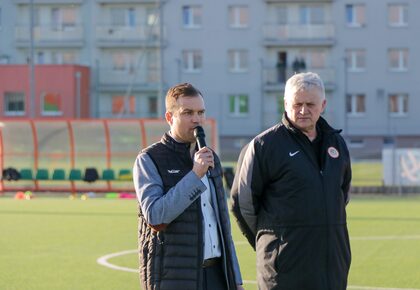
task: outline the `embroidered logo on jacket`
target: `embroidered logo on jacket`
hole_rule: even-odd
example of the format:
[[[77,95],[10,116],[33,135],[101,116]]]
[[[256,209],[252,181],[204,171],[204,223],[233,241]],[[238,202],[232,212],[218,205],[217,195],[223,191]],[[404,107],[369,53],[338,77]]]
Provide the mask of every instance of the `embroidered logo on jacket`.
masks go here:
[[[167,173],[174,174],[181,172],[179,171],[181,170],[172,169],[170,170],[166,170],[169,172]]]
[[[294,152],[289,152],[289,156],[292,157],[296,155],[296,154],[300,152],[300,150],[298,150]]]
[[[333,158],[337,158],[339,157],[339,153],[337,149],[336,148],[331,146],[331,147],[328,148],[327,151],[329,155]]]

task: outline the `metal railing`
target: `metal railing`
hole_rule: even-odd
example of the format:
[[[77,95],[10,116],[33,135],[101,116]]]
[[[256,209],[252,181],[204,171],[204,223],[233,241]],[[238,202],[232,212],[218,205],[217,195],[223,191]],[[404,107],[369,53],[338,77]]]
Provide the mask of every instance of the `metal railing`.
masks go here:
[[[34,27],[34,42],[47,41],[82,41],[84,37],[84,30],[82,25],[66,25],[58,23],[59,24],[53,23]],[[15,28],[15,41],[30,41],[30,24],[26,25],[17,25]]]

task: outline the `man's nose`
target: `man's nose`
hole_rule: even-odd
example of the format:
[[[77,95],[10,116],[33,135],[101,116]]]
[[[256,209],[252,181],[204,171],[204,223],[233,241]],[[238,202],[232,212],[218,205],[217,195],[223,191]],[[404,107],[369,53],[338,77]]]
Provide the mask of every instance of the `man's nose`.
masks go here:
[[[306,105],[302,105],[301,110],[300,108],[300,112],[303,116],[307,110]]]
[[[194,113],[196,114],[193,114],[192,121],[195,123],[199,123],[201,119],[201,118],[198,114]]]

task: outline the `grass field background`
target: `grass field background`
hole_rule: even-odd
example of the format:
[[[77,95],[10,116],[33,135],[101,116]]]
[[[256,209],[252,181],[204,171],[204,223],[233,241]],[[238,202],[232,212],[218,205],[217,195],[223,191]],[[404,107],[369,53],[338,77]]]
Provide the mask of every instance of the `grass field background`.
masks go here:
[[[97,264],[96,260],[100,257],[108,254],[135,249],[137,245],[136,201],[98,198],[84,201],[64,198],[36,198],[32,200],[15,200],[3,197],[0,201],[0,290],[131,290],[139,289],[138,277],[136,273],[113,270]],[[353,198],[348,207],[348,218],[353,257],[348,289],[402,288],[420,289],[420,196],[400,197],[379,196],[362,197],[358,196]],[[236,224],[233,224],[233,233],[244,280],[251,282],[245,284],[245,289],[257,289],[255,282],[255,254],[240,234]],[[137,255],[134,253],[109,259],[112,264],[133,269],[137,268]]]

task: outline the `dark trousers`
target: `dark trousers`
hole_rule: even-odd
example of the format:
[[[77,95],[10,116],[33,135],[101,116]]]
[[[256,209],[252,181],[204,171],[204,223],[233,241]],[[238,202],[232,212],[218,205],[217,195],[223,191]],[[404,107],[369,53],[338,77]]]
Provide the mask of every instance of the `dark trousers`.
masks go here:
[[[210,266],[202,269],[203,273],[203,282],[204,286],[203,289],[206,290],[222,290],[227,289],[227,283],[225,279],[225,276],[223,272],[223,268],[222,263],[217,263],[216,265]]]

